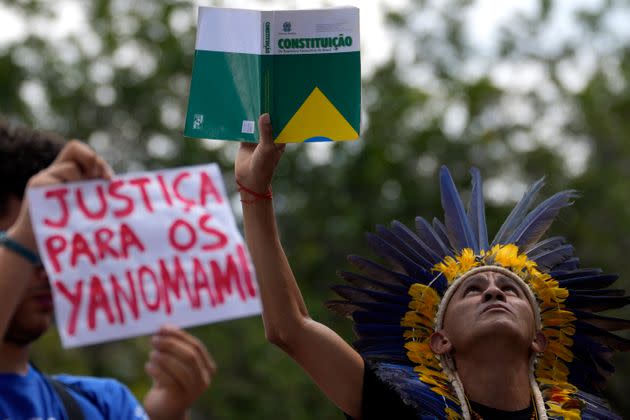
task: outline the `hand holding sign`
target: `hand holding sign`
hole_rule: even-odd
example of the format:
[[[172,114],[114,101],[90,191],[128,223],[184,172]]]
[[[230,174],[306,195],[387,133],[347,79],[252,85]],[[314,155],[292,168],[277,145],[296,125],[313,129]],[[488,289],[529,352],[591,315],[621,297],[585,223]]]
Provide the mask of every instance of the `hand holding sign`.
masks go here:
[[[209,386],[216,369],[215,363],[203,344],[199,340],[187,333],[175,327],[164,326],[152,338],[152,344],[153,350],[145,367],[148,374],[154,379],[154,383],[144,399],[144,407],[151,420],[175,420],[185,418],[186,411],[192,404],[205,390]]]
[[[29,196],[31,214],[40,251],[53,291],[56,316],[64,347],[82,345],[154,332],[166,321],[183,327],[261,313],[254,272],[245,245],[234,220],[219,169],[216,165],[201,166],[121,176],[109,182],[93,181],[30,189]]]
[[[34,187],[40,187],[69,182],[99,178],[110,179],[113,175],[113,171],[102,157],[98,156],[90,147],[83,143],[73,140],[66,144],[53,163],[47,168],[30,179],[27,187],[27,191]],[[30,214],[28,210],[28,198],[26,193],[21,209],[20,214],[13,228],[13,237],[25,246],[35,249],[36,244],[31,222]]]

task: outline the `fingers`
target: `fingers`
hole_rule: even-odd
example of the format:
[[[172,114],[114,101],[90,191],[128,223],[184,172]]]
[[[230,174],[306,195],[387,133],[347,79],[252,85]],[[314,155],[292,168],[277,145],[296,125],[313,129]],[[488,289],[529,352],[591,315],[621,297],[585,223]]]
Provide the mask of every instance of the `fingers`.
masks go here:
[[[147,371],[161,386],[167,386],[175,384],[182,389],[197,388],[204,386],[204,382],[205,378],[201,378],[195,375],[195,367],[187,364],[177,357],[171,354],[155,350],[150,352],[150,359],[146,366]]]
[[[67,161],[52,165],[47,169],[32,177],[29,181],[28,186],[33,187],[51,185],[66,182],[78,181],[84,178],[79,167],[73,161]]]
[[[273,139],[273,133],[271,124],[269,114],[264,114],[259,117],[258,123],[260,136],[258,144],[250,143],[241,143],[240,149],[235,162],[235,175],[237,180],[248,189],[262,194],[268,191],[276,168],[285,148],[286,144],[276,144]]]
[[[65,162],[73,162],[79,167],[84,178],[97,178],[112,179],[113,172],[105,160],[96,154],[90,147],[83,143],[73,140],[65,146],[57,157],[52,166]]]
[[[175,382],[184,389],[194,392],[202,392],[210,383],[213,375],[216,370],[216,365],[201,342],[189,334],[175,327],[163,327],[152,339],[152,345],[154,349],[151,353],[149,362],[147,366],[147,372],[161,383]]]
[[[203,362],[203,366],[213,374],[216,370],[216,364],[204,345],[199,339],[179,328],[169,325],[163,325],[156,335],[159,338],[173,338],[174,340],[178,340],[194,350],[198,358]]]
[[[241,142],[240,145],[240,149],[247,151],[252,151],[256,148],[257,144],[248,142]]]
[[[51,176],[56,178],[57,182],[69,182],[78,181],[82,179],[82,174],[81,169],[76,162],[72,161],[63,161],[51,166],[47,171],[47,175]]]
[[[181,387],[181,385],[175,380],[173,375],[163,366],[159,360],[154,360],[154,356],[150,356],[150,360],[145,364],[145,372],[153,379],[154,383],[162,387]]]

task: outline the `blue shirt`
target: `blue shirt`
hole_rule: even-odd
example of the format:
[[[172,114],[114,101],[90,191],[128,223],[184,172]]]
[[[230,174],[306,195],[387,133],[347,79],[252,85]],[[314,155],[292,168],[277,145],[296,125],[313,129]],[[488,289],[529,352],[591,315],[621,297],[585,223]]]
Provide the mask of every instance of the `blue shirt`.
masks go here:
[[[27,375],[11,374],[0,374],[0,420],[68,420],[67,416],[61,399],[40,372],[30,366]],[[127,387],[115,380],[65,375],[59,375],[54,378],[63,383],[72,385],[83,392],[78,392],[70,387],[66,388],[79,405],[84,414],[85,419],[93,420],[112,419],[146,420],[148,418],[142,406],[132,394]]]

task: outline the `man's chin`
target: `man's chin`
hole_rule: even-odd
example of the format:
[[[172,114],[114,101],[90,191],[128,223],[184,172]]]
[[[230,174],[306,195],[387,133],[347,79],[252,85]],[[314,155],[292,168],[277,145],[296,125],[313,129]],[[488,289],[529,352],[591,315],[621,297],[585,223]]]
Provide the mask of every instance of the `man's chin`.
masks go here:
[[[499,339],[504,337],[511,340],[515,340],[520,339],[523,335],[522,326],[517,323],[512,319],[508,317],[496,317],[493,319],[488,319],[476,326],[474,333],[475,336],[486,339]]]
[[[48,327],[43,328],[31,329],[15,329],[9,328],[5,336],[3,342],[11,344],[20,347],[25,347],[29,345],[41,337],[48,329]]]
[[[25,347],[34,342],[46,332],[46,330],[41,331],[15,334],[9,334],[9,331],[4,337],[4,342],[7,343],[12,344],[19,347]]]

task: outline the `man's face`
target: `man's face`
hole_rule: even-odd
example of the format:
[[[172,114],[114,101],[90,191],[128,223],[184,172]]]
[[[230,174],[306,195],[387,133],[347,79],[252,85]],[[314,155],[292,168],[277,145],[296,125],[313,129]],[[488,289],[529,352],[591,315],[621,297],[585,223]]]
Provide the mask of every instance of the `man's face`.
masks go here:
[[[500,272],[488,270],[477,273],[463,280],[453,295],[446,309],[443,325],[443,332],[451,342],[455,351],[459,349],[466,349],[480,341],[495,340],[499,338],[508,338],[509,342],[529,352],[536,330],[533,310],[525,292],[516,280]]]
[[[42,267],[33,267],[26,270],[20,278],[12,279],[16,282],[27,282],[28,286],[9,324],[4,341],[22,346],[31,343],[45,333],[52,323],[53,311],[52,297],[47,276]],[[11,227],[18,217],[21,201],[16,198],[10,198],[6,214],[0,217],[0,230],[7,230]]]

